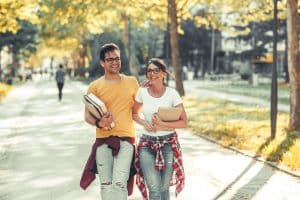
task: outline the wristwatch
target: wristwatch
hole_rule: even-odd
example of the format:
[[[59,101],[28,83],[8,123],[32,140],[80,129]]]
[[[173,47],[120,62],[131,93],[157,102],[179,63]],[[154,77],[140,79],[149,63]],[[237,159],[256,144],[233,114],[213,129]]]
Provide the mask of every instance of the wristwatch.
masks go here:
[[[104,128],[100,126],[99,125],[100,120],[98,119],[97,118],[95,124],[97,128]]]

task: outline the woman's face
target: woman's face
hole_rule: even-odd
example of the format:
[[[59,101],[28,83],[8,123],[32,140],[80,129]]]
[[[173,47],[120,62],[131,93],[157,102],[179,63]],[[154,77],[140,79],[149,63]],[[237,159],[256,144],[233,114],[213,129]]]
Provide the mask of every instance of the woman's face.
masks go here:
[[[160,69],[160,68],[153,64],[150,64],[147,68],[146,75],[147,79],[148,79],[150,84],[160,83],[163,84],[163,80],[166,74],[165,72]]]

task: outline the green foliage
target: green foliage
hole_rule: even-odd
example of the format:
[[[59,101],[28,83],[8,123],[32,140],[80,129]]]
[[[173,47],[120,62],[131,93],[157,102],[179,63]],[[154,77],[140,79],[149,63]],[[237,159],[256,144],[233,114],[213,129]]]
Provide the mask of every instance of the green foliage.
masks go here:
[[[240,41],[244,41],[244,42],[252,45],[252,49],[244,51],[240,53],[235,53],[234,57],[238,57],[246,60],[250,60],[255,59],[264,55],[267,51],[267,45],[268,45],[272,44],[273,40],[273,20],[267,20],[269,21],[257,22],[250,22],[246,27],[250,30],[249,34],[245,35],[240,35],[235,37],[231,37],[227,38],[230,39]],[[285,40],[285,34],[286,22],[282,20],[279,24],[278,27],[279,27],[278,34],[278,42]],[[237,30],[239,27],[236,26]]]
[[[210,56],[211,50],[211,36],[210,31],[206,29],[203,27],[200,28],[195,25],[194,21],[190,20],[185,20],[187,21],[182,21],[181,25],[183,30],[185,34],[178,37],[180,37],[179,41],[181,60],[184,65],[188,65],[191,59],[191,57],[195,56],[194,61],[196,62],[200,62],[200,59],[208,59]],[[194,63],[195,66],[199,65],[199,63]],[[192,53],[195,52],[194,54]]]
[[[11,91],[13,87],[11,86],[0,82],[0,100],[6,96],[9,92],[10,91]]]
[[[20,22],[22,21],[26,21],[31,23],[36,24],[39,22],[38,17],[36,14],[36,9],[38,5],[38,0],[25,0],[21,1],[11,0],[1,0],[0,3],[0,33],[8,33],[15,34],[21,27]]]
[[[37,26],[30,23],[31,22],[24,21],[20,21],[19,23],[21,27],[15,34],[11,33],[12,32],[0,33],[0,49],[4,46],[11,46],[14,54],[19,54],[21,50],[23,50],[22,54],[24,55],[22,56],[28,57],[31,53],[36,51],[37,39],[37,32],[38,34]]]

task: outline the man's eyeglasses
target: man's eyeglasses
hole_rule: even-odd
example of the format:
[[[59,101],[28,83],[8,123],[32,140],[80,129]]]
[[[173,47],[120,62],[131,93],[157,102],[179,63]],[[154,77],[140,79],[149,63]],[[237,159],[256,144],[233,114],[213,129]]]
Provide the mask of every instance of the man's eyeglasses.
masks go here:
[[[120,57],[117,57],[113,58],[106,58],[105,61],[111,64],[115,61],[118,62],[120,62],[121,58],[120,60]]]
[[[147,69],[146,73],[148,74],[151,73],[157,74],[162,70],[159,68],[156,68],[152,69]]]

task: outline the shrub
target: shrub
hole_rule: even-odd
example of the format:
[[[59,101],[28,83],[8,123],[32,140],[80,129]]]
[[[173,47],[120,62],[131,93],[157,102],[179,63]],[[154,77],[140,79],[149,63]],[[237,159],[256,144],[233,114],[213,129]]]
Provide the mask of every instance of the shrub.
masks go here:
[[[0,100],[8,94],[8,93],[12,88],[13,87],[4,83],[1,83],[0,81]]]

